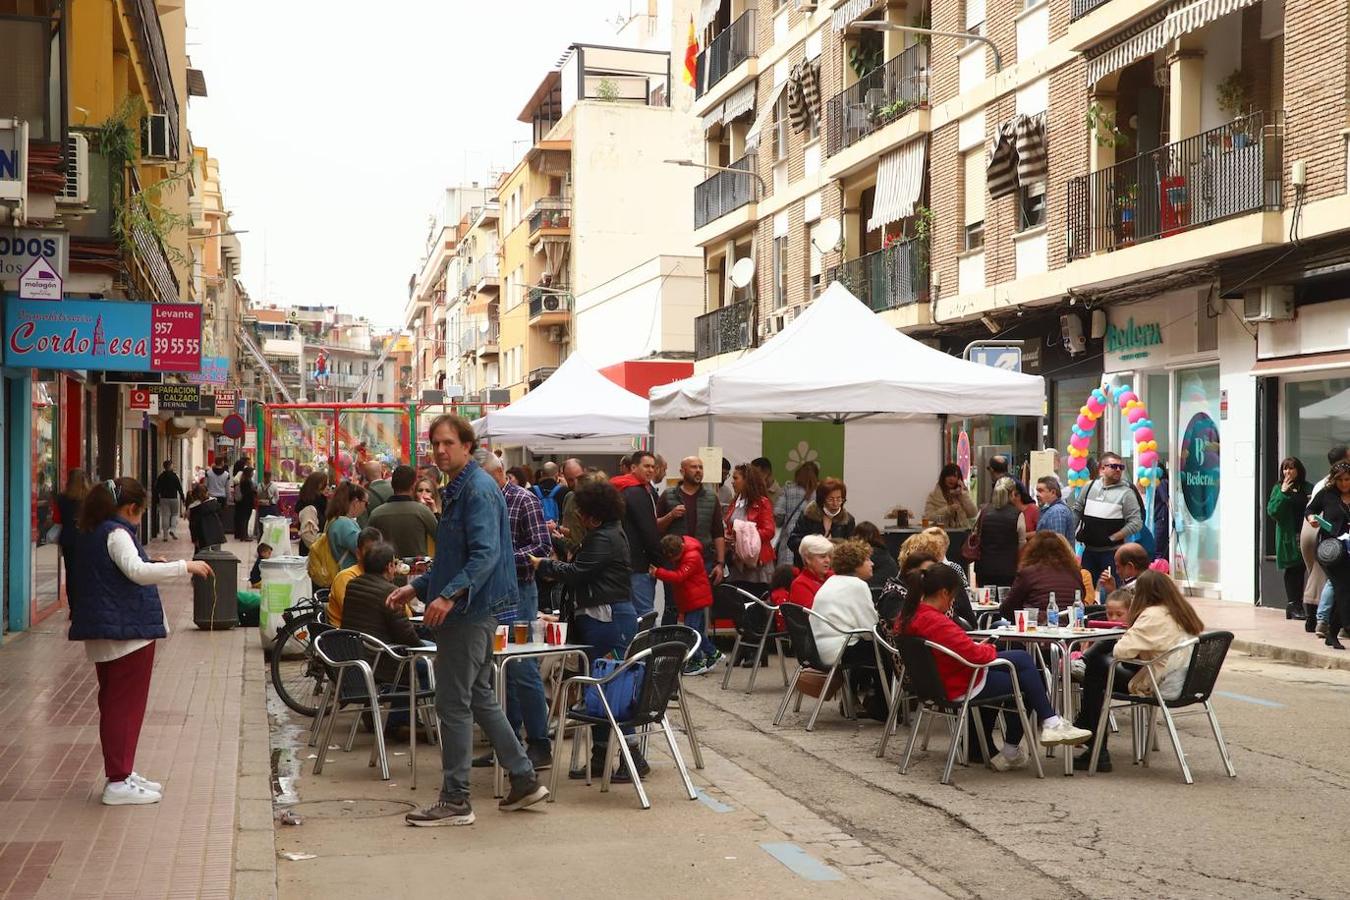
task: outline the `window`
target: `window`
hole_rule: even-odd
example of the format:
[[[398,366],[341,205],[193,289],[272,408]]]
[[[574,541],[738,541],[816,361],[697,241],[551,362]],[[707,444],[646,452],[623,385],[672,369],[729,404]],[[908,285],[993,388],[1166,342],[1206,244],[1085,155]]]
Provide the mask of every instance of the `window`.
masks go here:
[[[786,305],[787,299],[787,279],[786,274],[788,237],[775,237],[773,244],[773,296],[775,308],[780,308]]]
[[[1046,219],[1045,196],[1046,186],[1044,181],[1039,181],[1027,186],[1019,186],[1017,193],[1017,199],[1019,214],[1019,231],[1034,228],[1045,224]]]
[[[385,367],[382,365],[377,368],[377,377],[383,379],[385,376]]]
[[[376,402],[381,403],[385,402],[385,397],[384,393],[377,393],[376,398]]]
[[[369,361],[362,361],[362,375],[369,375]]]
[[[787,104],[787,92],[783,91],[776,102],[774,110],[774,158],[777,162],[787,159],[788,151],[789,118]]]
[[[808,237],[809,268],[808,273],[810,290],[809,295],[814,298],[821,287],[823,266],[823,255],[817,247],[816,234],[819,224],[809,226]]]
[[[965,30],[970,33],[979,35],[983,33],[983,26],[986,18],[985,7],[985,0],[966,0],[965,9]]]
[[[982,249],[984,242],[984,231],[986,180],[985,155],[982,147],[965,154],[964,163],[963,196],[964,216],[964,251],[972,251]]]

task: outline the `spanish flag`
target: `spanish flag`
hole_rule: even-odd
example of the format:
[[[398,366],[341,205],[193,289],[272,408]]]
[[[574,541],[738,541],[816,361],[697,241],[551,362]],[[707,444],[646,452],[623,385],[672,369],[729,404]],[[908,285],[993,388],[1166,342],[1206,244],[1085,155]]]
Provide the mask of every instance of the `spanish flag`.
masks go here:
[[[693,17],[691,15],[683,75],[683,80],[687,85],[696,86],[697,82],[697,69],[698,41]]]

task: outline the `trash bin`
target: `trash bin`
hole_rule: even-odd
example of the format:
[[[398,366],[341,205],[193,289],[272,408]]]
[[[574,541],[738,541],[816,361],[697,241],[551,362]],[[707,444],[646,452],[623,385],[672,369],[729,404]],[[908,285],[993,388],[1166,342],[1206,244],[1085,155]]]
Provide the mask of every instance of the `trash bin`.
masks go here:
[[[213,578],[193,578],[194,623],[203,630],[212,630],[234,628],[238,623],[237,588],[237,571],[240,560],[230,552],[216,549],[207,549],[198,552],[193,559],[207,562],[214,574]]]
[[[283,624],[282,613],[302,599],[312,596],[313,592],[312,585],[308,575],[307,560],[299,556],[274,556],[261,562],[260,568],[262,577],[261,602],[259,613],[259,631],[261,643],[264,649],[270,648],[277,632]]]

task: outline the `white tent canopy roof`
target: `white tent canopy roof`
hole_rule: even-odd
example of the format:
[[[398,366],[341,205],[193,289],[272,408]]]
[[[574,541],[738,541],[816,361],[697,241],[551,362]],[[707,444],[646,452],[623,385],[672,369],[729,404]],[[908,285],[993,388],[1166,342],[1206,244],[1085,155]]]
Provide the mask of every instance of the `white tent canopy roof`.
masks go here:
[[[932,349],[892,328],[836,281],[779,334],[753,352],[717,370],[651,389],[651,418],[663,420],[708,416],[772,418],[815,417],[842,420],[871,415],[904,416],[937,415],[1042,415],[1045,407],[1043,378],[984,366]]]
[[[540,386],[506,407],[492,411],[473,423],[477,435],[505,443],[538,444],[645,435],[649,432],[648,401],[621,387],[604,376],[578,354],[573,354]]]

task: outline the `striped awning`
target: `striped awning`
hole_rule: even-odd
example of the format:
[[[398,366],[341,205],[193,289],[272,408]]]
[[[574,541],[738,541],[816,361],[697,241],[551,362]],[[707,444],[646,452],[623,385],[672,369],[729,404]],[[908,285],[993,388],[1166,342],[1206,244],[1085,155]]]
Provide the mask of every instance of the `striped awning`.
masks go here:
[[[762,133],[772,116],[773,110],[789,82],[786,80],[774,87],[761,105],[754,121],[746,136],[745,143],[745,152],[749,153],[757,149]]]
[[[880,4],[881,0],[846,0],[848,1],[833,12],[831,20],[833,31],[842,31],[858,19]]]
[[[702,120],[705,131],[719,124],[730,122],[753,109],[754,104],[756,84],[752,81],[741,88],[728,97],[724,103],[720,104],[704,116]]]
[[[921,138],[910,142],[883,156],[879,161],[872,213],[865,230],[871,231],[912,215],[921,195],[926,153],[926,140]]]
[[[1111,74],[1162,49],[1167,43],[1199,29],[1226,15],[1257,3],[1262,0],[1194,0],[1194,2],[1174,4],[1163,18],[1143,27],[1088,59],[1086,69],[1086,80],[1090,86]]]

